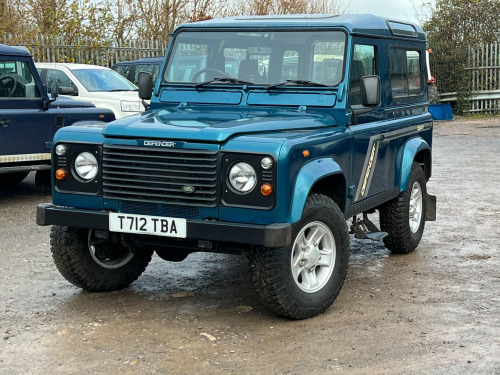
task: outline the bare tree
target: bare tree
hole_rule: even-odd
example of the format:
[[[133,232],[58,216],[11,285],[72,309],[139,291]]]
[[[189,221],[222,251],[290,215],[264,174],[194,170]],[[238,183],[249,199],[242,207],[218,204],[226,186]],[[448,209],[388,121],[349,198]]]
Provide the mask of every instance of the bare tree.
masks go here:
[[[19,0],[18,3],[25,12],[27,24],[32,23],[31,29],[35,28],[41,33],[45,35],[54,35],[58,33],[59,29],[60,20],[63,19],[66,7],[66,0]]]
[[[244,0],[236,0],[233,4],[232,10],[234,14],[265,15],[272,14],[327,14],[341,14],[347,11],[349,3],[347,0],[256,0],[252,2],[247,2]]]
[[[180,16],[181,10],[188,2],[188,0],[161,0],[157,1],[153,0],[144,0],[140,1],[136,1],[134,5],[137,14],[136,27],[136,35],[141,38],[163,40],[168,40],[169,34],[180,21]]]
[[[114,1],[107,1],[107,6],[112,16],[111,25],[111,35],[108,35],[114,40],[122,40],[136,37],[137,24],[140,17],[138,13],[136,0],[118,0]]]
[[[348,0],[256,0],[252,2],[244,0],[88,0],[0,0],[0,34],[10,33],[18,35],[20,39],[23,35],[31,37],[38,35],[56,35],[64,37],[69,44],[78,36],[82,36],[104,41],[131,39],[145,39],[166,42],[176,26],[183,23],[234,15],[296,14],[301,13],[320,13],[341,14],[347,10]]]
[[[184,22],[191,22],[204,20],[221,17],[228,15],[227,10],[227,2],[222,0],[190,0],[183,9],[183,13],[182,18]]]

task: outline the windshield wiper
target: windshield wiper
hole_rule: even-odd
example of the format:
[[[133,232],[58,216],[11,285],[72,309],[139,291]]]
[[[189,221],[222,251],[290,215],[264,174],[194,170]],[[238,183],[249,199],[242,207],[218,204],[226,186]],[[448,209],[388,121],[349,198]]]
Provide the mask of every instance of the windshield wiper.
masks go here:
[[[216,82],[227,82],[235,84],[252,84],[254,83],[229,77],[219,77],[221,78],[216,78],[203,82],[194,85],[194,88],[198,88],[211,83]]]
[[[290,84],[315,86],[316,87],[329,87],[329,85],[321,83],[308,80],[285,80],[287,81],[268,86],[266,89],[268,91],[272,89]]]

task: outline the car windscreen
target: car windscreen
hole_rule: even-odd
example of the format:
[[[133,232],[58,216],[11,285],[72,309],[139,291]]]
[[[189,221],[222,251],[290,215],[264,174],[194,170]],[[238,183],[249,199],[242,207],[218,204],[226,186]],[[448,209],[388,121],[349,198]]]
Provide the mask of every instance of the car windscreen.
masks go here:
[[[301,82],[289,82],[291,86],[298,84],[303,85],[307,81],[334,87],[341,82],[344,74],[344,66],[346,43],[346,35],[343,31],[327,30],[305,30],[283,31],[272,30],[268,31],[182,31],[175,37],[163,77],[163,82],[197,84],[215,79],[214,84],[239,81],[255,84],[274,85],[292,80]]]
[[[112,70],[102,69],[76,69],[71,71],[75,76],[87,90],[91,92],[104,91],[130,91],[137,90],[136,86],[116,72]]]

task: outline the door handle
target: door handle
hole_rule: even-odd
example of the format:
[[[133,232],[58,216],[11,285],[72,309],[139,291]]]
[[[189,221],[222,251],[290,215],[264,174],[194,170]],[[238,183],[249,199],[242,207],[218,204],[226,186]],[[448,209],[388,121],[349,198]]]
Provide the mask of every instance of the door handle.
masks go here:
[[[10,120],[8,119],[4,119],[0,120],[0,126],[2,127],[6,127],[10,124]]]

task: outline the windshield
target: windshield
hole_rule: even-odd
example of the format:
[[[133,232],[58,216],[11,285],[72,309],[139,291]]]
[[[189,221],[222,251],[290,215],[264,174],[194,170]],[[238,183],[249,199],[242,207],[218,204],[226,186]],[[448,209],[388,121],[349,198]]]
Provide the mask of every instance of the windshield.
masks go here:
[[[209,84],[233,84],[240,80],[241,84],[274,85],[291,80],[287,84],[279,87],[283,88],[306,85],[306,81],[327,86],[336,86],[342,81],[344,70],[345,46],[345,33],[338,31],[319,31],[298,30],[294,31],[217,31],[209,32],[185,31],[178,34],[174,41],[163,78],[165,82],[194,84],[219,78],[229,78],[233,80],[215,80]]]
[[[97,92],[98,91],[128,91],[137,90],[136,86],[116,72],[112,70],[102,69],[77,69],[71,71],[85,88],[89,91]]]

